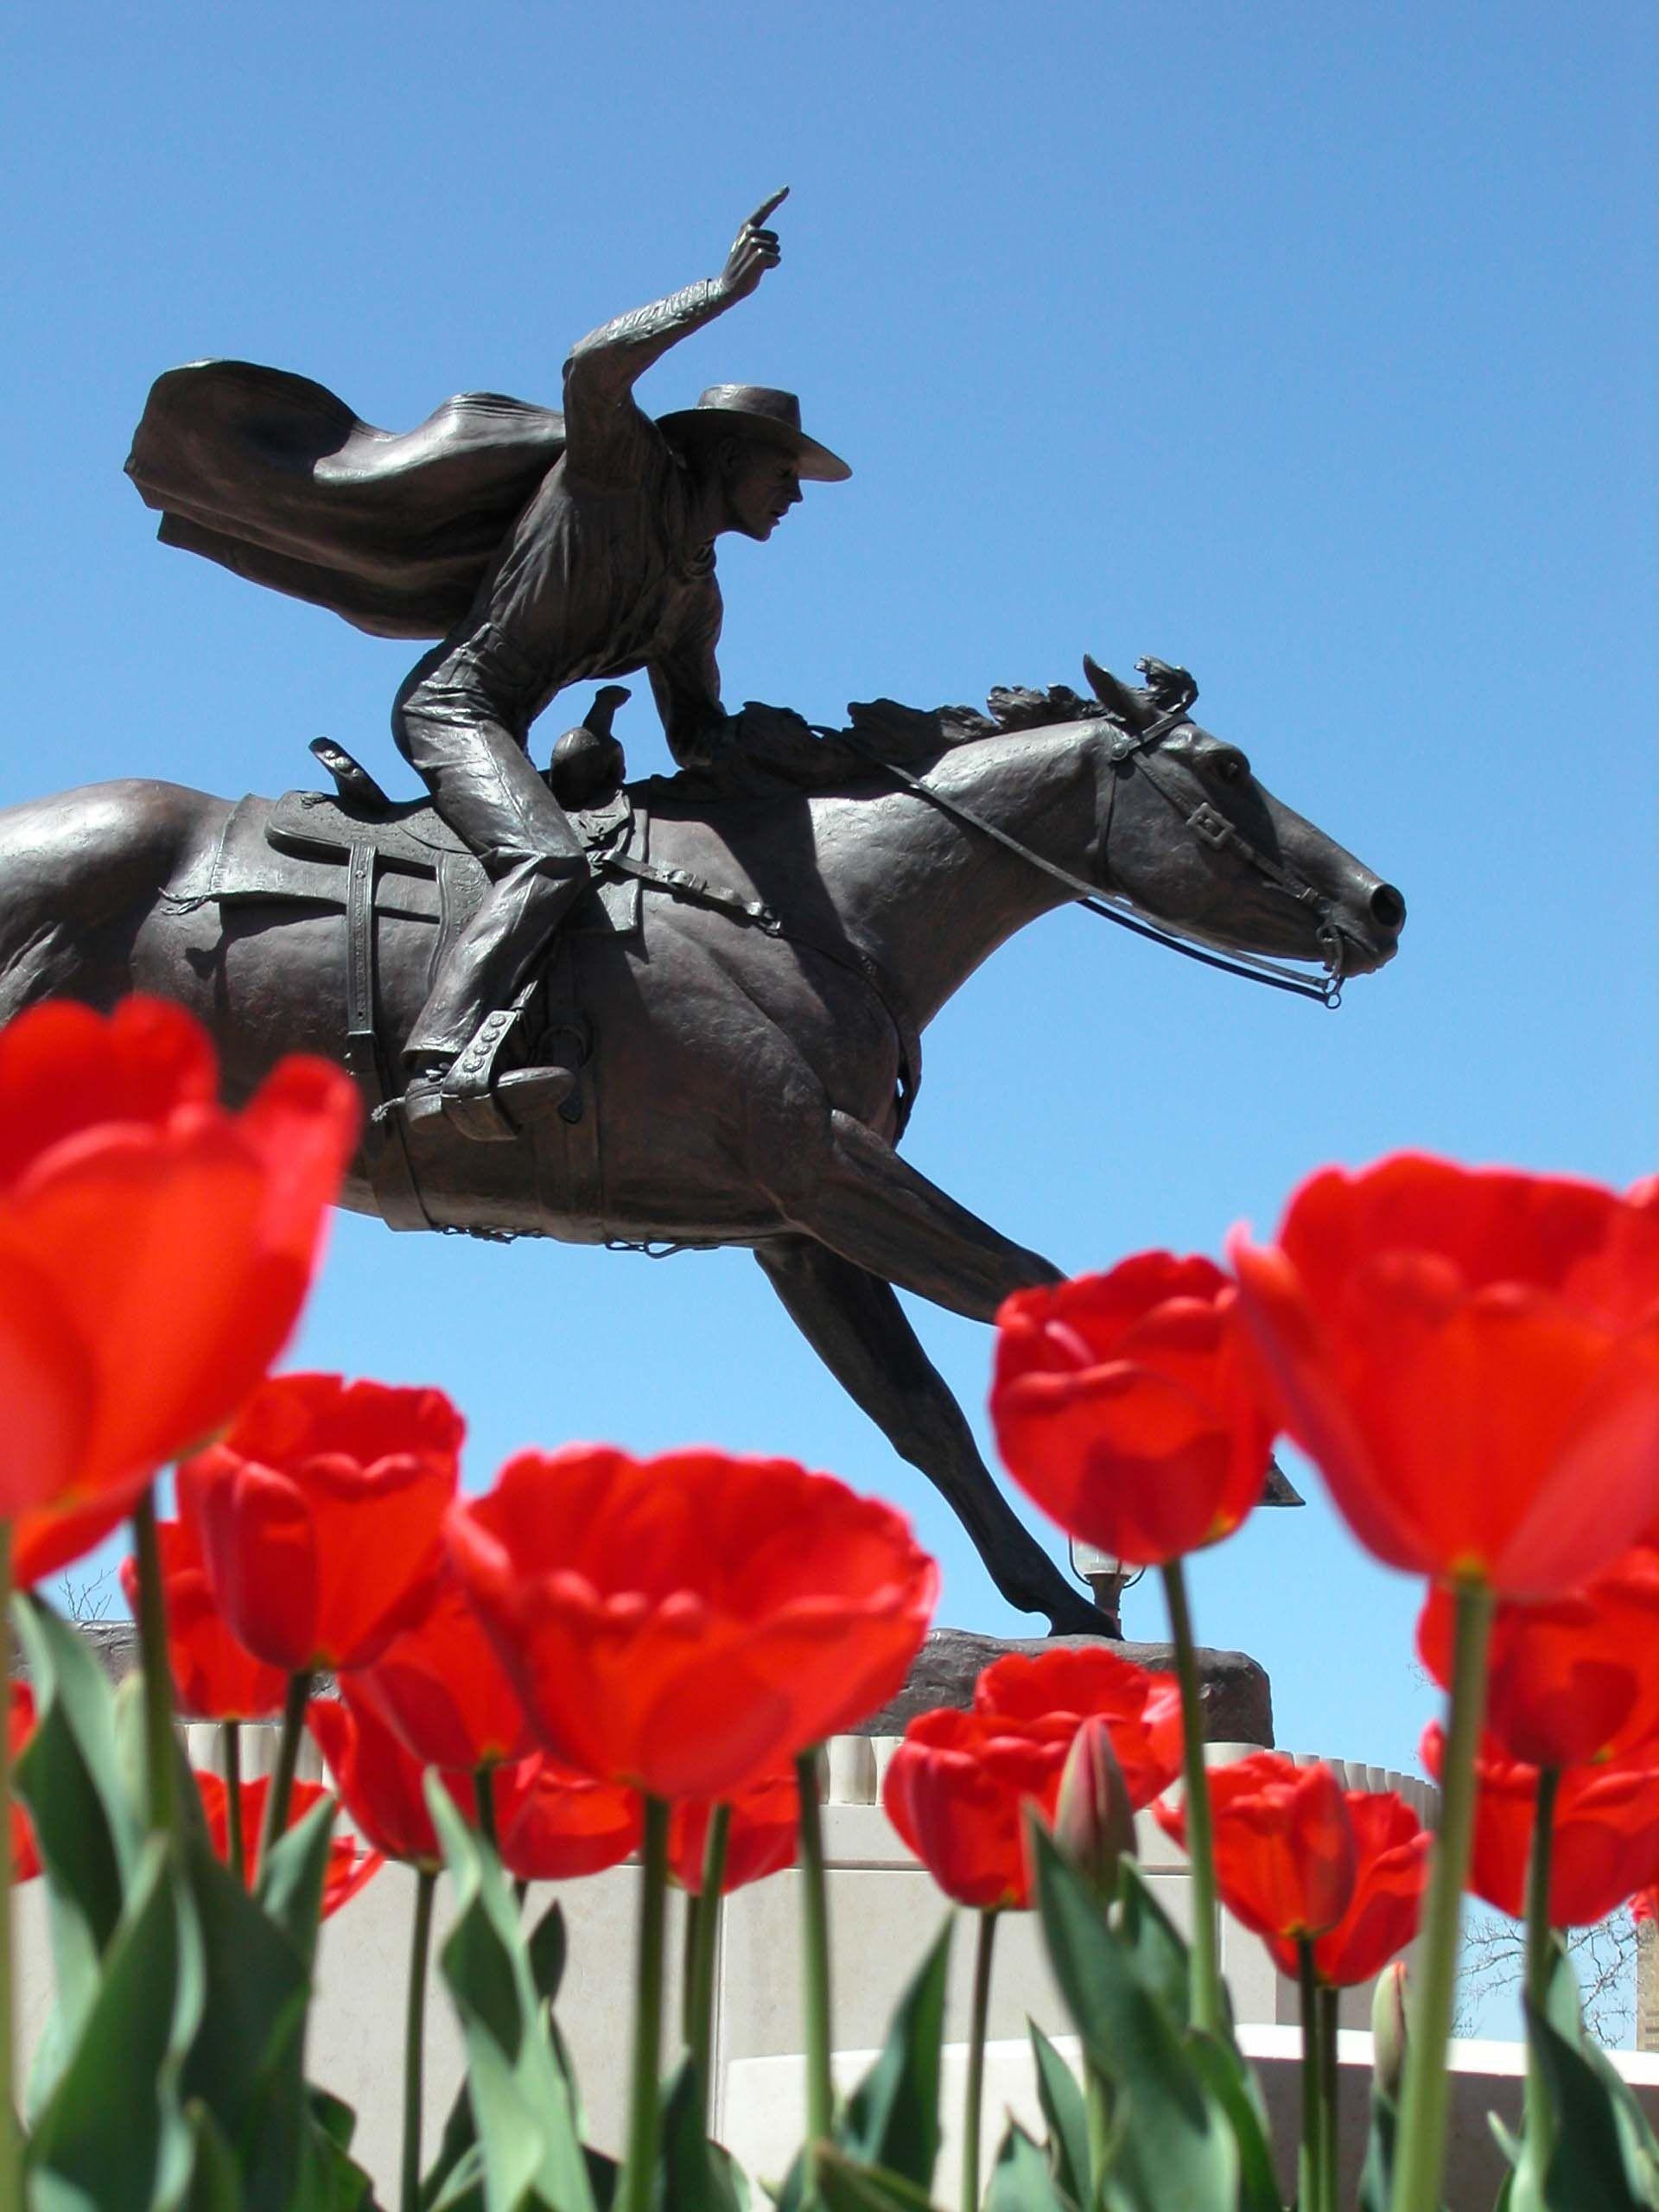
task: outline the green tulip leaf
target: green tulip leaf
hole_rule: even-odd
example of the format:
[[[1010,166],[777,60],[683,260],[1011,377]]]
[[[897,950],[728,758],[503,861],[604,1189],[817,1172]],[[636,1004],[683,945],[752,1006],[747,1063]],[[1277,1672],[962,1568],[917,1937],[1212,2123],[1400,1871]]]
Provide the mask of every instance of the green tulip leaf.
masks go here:
[[[1233,2212],[1239,2201],[1241,2164],[1238,2145],[1226,2113],[1164,2005],[1147,1986],[1120,1937],[1109,1927],[1094,1896],[1039,1827],[1032,1832],[1037,1897],[1052,1966],[1090,2063],[1115,2088],[1118,2132],[1107,2175],[1107,2202],[1126,2212],[1166,2212],[1178,2203],[1187,2212]]]
[[[836,2148],[827,2148],[819,2158],[816,2191],[810,2202],[813,2212],[935,2212],[929,2192],[903,2176],[874,2165],[861,2164]]]
[[[695,2071],[688,2056],[678,2064],[665,2092],[663,2102],[658,2199],[675,2212],[747,2212],[749,2200],[747,2181],[727,2151],[706,2137]]]
[[[428,1774],[425,1794],[454,1890],[454,1923],[440,1952],[440,1964],[460,2018],[467,2057],[470,2101],[482,2153],[489,2212],[525,2212],[537,2202],[559,2212],[597,2212],[577,2127],[571,2084],[548,2031],[546,2010],[533,1983],[516,1907],[494,1853],[466,1824],[435,1776]]]
[[[1111,1923],[1131,1967],[1178,2030],[1185,2030],[1191,2018],[1190,1948],[1156,1898],[1145,1876],[1133,1859],[1125,1859],[1120,1867],[1119,1908]]]
[[[29,1597],[16,1603],[14,1616],[37,1704],[35,1730],[16,1764],[16,1792],[29,1810],[42,1864],[54,1974],[55,2005],[36,2051],[24,2107],[30,2115],[43,2111],[97,1993],[101,1961],[121,1921],[125,1895],[143,1846],[143,1821],[124,1784],[116,1733],[114,1694],[107,1678],[80,1637],[41,1601]]]
[[[543,2003],[550,2005],[556,2003],[568,1958],[568,1938],[565,1921],[561,1906],[556,1901],[549,1907],[529,1936],[527,1948],[532,1984]]]
[[[311,1993],[309,1957],[287,1929],[269,1916],[200,1837],[183,1844],[184,1871],[204,1939],[207,1987],[201,2024],[185,2061],[184,2092],[207,2107],[233,2150],[243,2176],[244,2212],[288,2212],[306,2167],[311,2123],[303,2068],[304,2027]],[[300,1830],[289,1841],[300,1843],[300,1857],[315,1846]]]
[[[185,2117],[191,2136],[193,2164],[188,2188],[176,2212],[240,2212],[242,2202],[239,2175],[233,2152],[207,2108],[195,2101],[186,2107]]]
[[[258,1904],[271,1921],[288,1936],[309,1973],[314,1967],[337,1801],[326,1795],[296,1823],[277,1838],[261,1866],[256,1891]]]
[[[145,1848],[135,1870],[126,1910],[109,1944],[100,1980],[50,2099],[39,2115],[27,2147],[28,2201],[34,2212],[162,2212],[186,2197],[196,2167],[200,2132],[185,2117],[180,2088],[184,2057],[201,2017],[204,1996],[203,1941],[167,1839],[156,1836]]]
[[[1193,2031],[1184,2039],[1186,2054],[1217,2101],[1231,2128],[1238,2156],[1240,2176],[1238,2212],[1282,2212],[1269,2120],[1260,2085],[1253,2069],[1230,2039]]]
[[[1012,2123],[997,2153],[982,2212],[1077,2212],[1084,2200],[1052,2168],[1049,2157],[1017,2123]]]
[[[1035,2022],[1028,2024],[1034,2059],[1039,2100],[1048,2130],[1048,2157],[1060,2191],[1080,2205],[1086,2201],[1090,2174],[1086,2105],[1084,2092],[1072,2069]],[[1012,2158],[1022,2173],[1027,2166],[1024,2154],[1006,2138],[998,2161]]]
[[[1373,2082],[1370,2102],[1370,2127],[1359,2182],[1359,2212],[1390,2212],[1398,2133],[1398,2109],[1395,2101]]]
[[[1526,2005],[1528,2038],[1549,2107],[1547,2139],[1530,2125],[1523,2131],[1520,2158],[1510,2183],[1510,2212],[1578,2212],[1592,2204],[1599,2212],[1653,2212],[1659,2204],[1659,2150],[1637,2101],[1608,2057],[1583,2031],[1577,1980],[1561,1942],[1555,1937],[1543,2010]]]
[[[899,2000],[890,2022],[883,2049],[869,2071],[849,2096],[834,2132],[835,2145],[850,2158],[906,2178],[925,2192],[931,2187],[941,2139],[939,2106],[946,1990],[953,1923],[948,1919]]]

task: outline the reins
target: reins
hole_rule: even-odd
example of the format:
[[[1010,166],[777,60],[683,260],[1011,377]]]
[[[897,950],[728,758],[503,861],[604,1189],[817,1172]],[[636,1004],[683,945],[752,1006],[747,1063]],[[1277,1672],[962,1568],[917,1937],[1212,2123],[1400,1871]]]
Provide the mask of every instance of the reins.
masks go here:
[[[1317,980],[1281,962],[1251,953],[1226,954],[1207,949],[1129,910],[1129,903],[1030,849],[996,824],[890,760],[848,729],[819,731],[856,753],[894,782],[1000,845],[1065,887],[1085,910],[1202,964],[1289,994],[1315,999],[1332,1011],[1340,1004],[1343,974],[1342,940],[1330,919],[1330,905],[1315,889],[1257,849],[1220,810],[1204,799],[1189,810],[1145,758],[1147,749],[1189,716],[1185,707],[1169,709],[1139,734],[1107,722],[1114,735],[1113,763],[1135,766],[1193,833],[1217,850],[1231,847],[1276,890],[1319,915],[1318,938],[1325,958],[1326,974]]]

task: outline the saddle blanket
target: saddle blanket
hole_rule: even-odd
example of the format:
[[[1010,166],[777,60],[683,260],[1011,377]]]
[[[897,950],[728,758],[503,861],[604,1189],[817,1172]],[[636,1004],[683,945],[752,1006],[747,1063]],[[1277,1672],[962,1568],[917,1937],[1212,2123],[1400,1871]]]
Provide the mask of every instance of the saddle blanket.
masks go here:
[[[347,868],[353,848],[367,845],[374,853],[374,908],[378,912],[433,920],[452,931],[463,926],[482,899],[486,881],[483,868],[426,801],[405,802],[380,811],[360,811],[321,791],[292,791],[274,800],[251,794],[234,804],[205,878],[171,886],[173,899],[231,904],[294,900],[344,909],[347,903]],[[624,792],[604,807],[572,812],[569,818],[593,856],[608,853],[645,861],[649,841],[649,813]],[[579,932],[613,935],[635,931],[639,926],[641,886],[636,878],[601,877],[578,906],[567,926]]]

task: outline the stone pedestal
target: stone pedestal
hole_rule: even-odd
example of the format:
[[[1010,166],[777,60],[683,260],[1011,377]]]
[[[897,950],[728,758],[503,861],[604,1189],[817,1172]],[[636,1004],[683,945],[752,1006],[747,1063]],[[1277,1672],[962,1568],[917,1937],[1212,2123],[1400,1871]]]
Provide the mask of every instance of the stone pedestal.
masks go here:
[[[1057,1648],[1080,1648],[1103,1639],[1077,1637],[1016,1639],[996,1638],[951,1627],[931,1630],[899,1694],[863,1724],[858,1733],[874,1738],[901,1735],[911,1719],[940,1706],[964,1709],[971,1706],[977,1675],[1001,1656],[1015,1652],[1034,1656]],[[1256,1662],[1243,1653],[1205,1649],[1198,1653],[1206,1736],[1211,1742],[1245,1743],[1262,1748],[1274,1747],[1271,1691],[1268,1675]],[[1173,1644],[1111,1642],[1105,1648],[1135,1664],[1150,1670],[1173,1672],[1176,1661]]]

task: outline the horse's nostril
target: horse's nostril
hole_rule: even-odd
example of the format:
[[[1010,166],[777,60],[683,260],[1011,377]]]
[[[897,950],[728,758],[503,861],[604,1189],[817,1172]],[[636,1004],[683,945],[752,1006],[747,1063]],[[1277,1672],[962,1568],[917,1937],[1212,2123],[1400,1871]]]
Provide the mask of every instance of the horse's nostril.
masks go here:
[[[1370,895],[1370,910],[1373,918],[1381,927],[1396,931],[1402,926],[1406,914],[1406,906],[1402,896],[1393,886],[1382,883],[1376,886]]]

